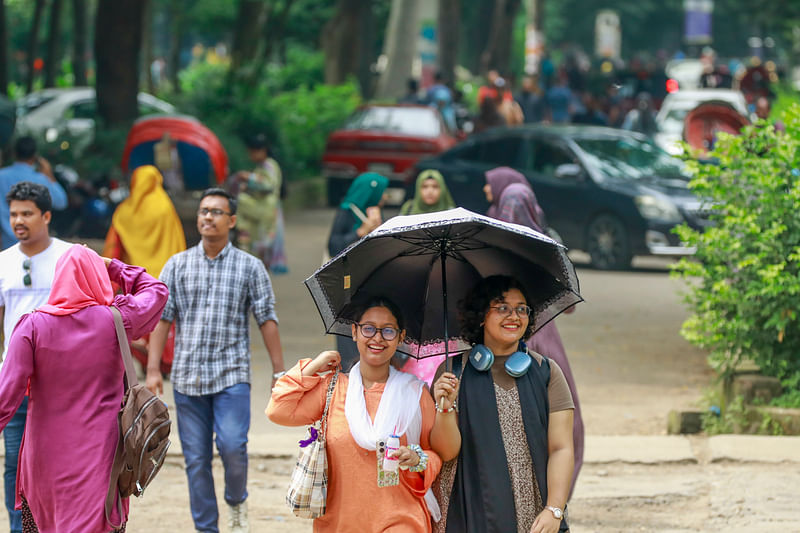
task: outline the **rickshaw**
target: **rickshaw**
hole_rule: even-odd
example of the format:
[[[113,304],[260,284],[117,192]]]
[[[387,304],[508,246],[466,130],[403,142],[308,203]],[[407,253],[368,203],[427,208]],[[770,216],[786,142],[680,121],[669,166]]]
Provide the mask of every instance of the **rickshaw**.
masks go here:
[[[698,106],[687,114],[684,120],[684,140],[703,157],[708,151],[712,150],[719,131],[734,135],[738,135],[743,127],[749,124],[749,120],[733,108],[729,103],[721,101],[711,101]]]

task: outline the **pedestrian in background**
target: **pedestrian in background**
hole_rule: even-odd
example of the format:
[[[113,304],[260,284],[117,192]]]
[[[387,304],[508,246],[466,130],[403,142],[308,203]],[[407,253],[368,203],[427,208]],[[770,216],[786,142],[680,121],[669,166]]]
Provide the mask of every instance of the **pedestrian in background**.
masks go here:
[[[354,180],[347,192],[336,213],[327,245],[328,259],[334,257],[350,245],[377,228],[382,223],[381,208],[386,200],[384,195],[389,183],[387,178],[376,173],[368,172],[360,175]],[[354,343],[345,337],[336,336],[337,347],[342,359],[342,368],[347,372],[358,358],[358,352]]]
[[[23,400],[27,387],[31,388],[25,436],[20,452],[16,504],[22,509],[22,533],[57,533],[62,532],[105,533],[124,530],[128,515],[128,498],[113,503],[108,518],[105,508],[111,470],[119,440],[118,416],[123,396],[123,375],[125,371],[109,304],[119,308],[128,336],[139,337],[149,332],[157,322],[167,298],[166,286],[146,273],[143,268],[130,266],[116,260],[104,259],[85,246],[73,245],[57,260],[52,288],[47,304],[22,317],[13,332],[0,378],[0,428],[4,428]],[[113,296],[111,280],[121,286],[124,294]],[[116,530],[112,524],[121,524],[122,528]]]
[[[3,324],[3,354],[0,358],[0,368],[8,350],[9,341],[15,326],[22,316],[45,304],[48,299],[53,281],[57,260],[69,248],[70,244],[49,236],[52,203],[49,192],[45,186],[28,182],[20,182],[12,186],[5,199],[9,207],[10,223],[18,243],[0,253],[0,318]],[[19,452],[24,432],[27,413],[28,397],[24,396],[18,410],[8,422],[3,432],[5,448],[4,488],[11,533],[22,533],[21,511],[15,510],[16,500],[16,484]]]
[[[486,172],[488,192],[486,196],[491,205],[488,215],[499,220],[525,226],[546,235],[547,225],[545,215],[530,184],[522,174],[508,167],[500,167]],[[555,321],[550,321],[539,329],[535,334],[526,341],[530,349],[549,358],[558,364],[567,382],[574,405],[573,428],[574,470],[570,487],[570,497],[582,465],[584,449],[584,427],[575,380]],[[576,308],[572,307],[564,313],[573,313]]]
[[[155,277],[159,276],[164,265],[170,257],[186,249],[186,242],[182,225],[172,202],[164,189],[162,175],[155,166],[146,165],[136,168],[133,172],[130,184],[130,195],[116,209],[112,218],[112,223],[107,234],[103,252],[104,257],[117,258],[126,263],[144,267],[149,274]]]
[[[133,172],[130,184],[130,196],[116,208],[104,245],[103,256],[118,259],[126,263],[144,267],[149,274],[158,278],[164,265],[170,257],[186,249],[186,243],[182,225],[172,202],[164,189],[162,175],[155,166],[146,165],[136,168]],[[146,368],[149,335],[142,339],[131,338],[131,354]],[[168,347],[162,359],[162,372],[169,373],[173,356],[172,343]],[[174,342],[174,327],[169,336]]]
[[[236,243],[239,248],[262,260],[265,266],[274,274],[286,273],[288,270],[285,250],[284,221],[281,203],[281,189],[284,182],[280,166],[271,156],[266,136],[260,134],[247,138],[246,143],[249,157],[255,166],[251,171],[239,171],[235,176],[234,191],[238,204],[238,220],[236,228]]]
[[[431,449],[429,437],[435,414],[433,402],[424,383],[412,375],[395,370],[390,362],[405,335],[403,316],[396,305],[386,298],[372,297],[357,305],[353,313],[352,337],[358,348],[359,360],[348,375],[339,374],[327,414],[327,445],[328,475],[327,508],[325,514],[313,522],[316,533],[375,533],[394,531],[428,533],[431,529],[431,515],[438,516],[438,506],[429,490],[440,469],[441,460]],[[276,384],[266,413],[277,424],[292,426],[312,424],[322,417],[334,369],[341,364],[341,356],[335,351],[324,351],[314,359],[302,359]],[[384,468],[384,455],[397,458],[401,469],[392,477],[390,468]],[[387,446],[390,435],[399,436],[399,448],[393,453],[381,450],[381,441]]]
[[[206,533],[219,533],[219,515],[212,471],[212,462],[214,434],[225,471],[225,500],[229,508],[229,526],[232,533],[249,532],[247,505],[247,443],[250,424],[251,362],[248,313],[252,312],[272,361],[273,383],[285,373],[273,291],[268,273],[262,261],[232,245],[228,235],[237,223],[235,199],[223,189],[213,188],[204,192],[198,208],[197,225],[201,240],[199,244],[170,258],[161,273],[161,279],[169,289],[169,298],[150,341],[146,386],[156,394],[164,393],[160,366],[162,354],[172,322],[176,324],[175,353],[171,372],[178,427],[189,487],[191,512],[196,530]]]
[[[25,136],[17,139],[14,148],[16,162],[10,166],[0,170],[0,198],[4,198],[14,184],[25,181],[45,186],[49,191],[52,201],[52,207],[57,210],[67,208],[67,196],[65,191],[57,182],[52,172],[50,164],[43,158],[37,155],[36,141],[31,137]],[[5,249],[16,243],[17,239],[9,223],[8,206],[5,202],[0,202],[0,226],[1,232],[0,249]]]

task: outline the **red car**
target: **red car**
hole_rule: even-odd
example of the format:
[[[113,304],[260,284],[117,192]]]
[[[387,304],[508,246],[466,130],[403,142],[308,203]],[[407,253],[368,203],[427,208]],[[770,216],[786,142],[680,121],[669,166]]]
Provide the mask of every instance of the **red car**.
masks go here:
[[[418,160],[440,153],[454,145],[458,139],[448,130],[437,109],[428,106],[399,104],[395,105],[365,105],[354,112],[341,129],[334,131],[328,138],[323,159],[323,173],[327,182],[327,194],[329,205],[334,206],[340,202],[354,178],[361,173],[371,171],[381,174],[390,179],[389,194],[389,204],[396,205],[402,203],[406,178]]]

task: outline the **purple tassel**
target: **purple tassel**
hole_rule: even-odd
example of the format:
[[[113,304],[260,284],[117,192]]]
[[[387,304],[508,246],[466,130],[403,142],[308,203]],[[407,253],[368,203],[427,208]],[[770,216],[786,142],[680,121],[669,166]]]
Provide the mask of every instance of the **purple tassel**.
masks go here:
[[[318,430],[313,426],[309,428],[309,432],[310,436],[308,439],[300,440],[299,444],[301,448],[305,448],[312,443],[317,440],[318,436]]]

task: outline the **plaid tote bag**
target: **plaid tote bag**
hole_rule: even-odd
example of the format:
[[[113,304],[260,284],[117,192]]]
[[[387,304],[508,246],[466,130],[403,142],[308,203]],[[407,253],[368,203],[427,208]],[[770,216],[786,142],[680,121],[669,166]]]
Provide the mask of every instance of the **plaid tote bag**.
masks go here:
[[[300,441],[301,447],[285,501],[297,517],[314,519],[323,515],[326,511],[328,472],[326,445],[327,413],[338,378],[338,368],[328,387],[325,406],[321,419],[308,429],[310,438]]]

